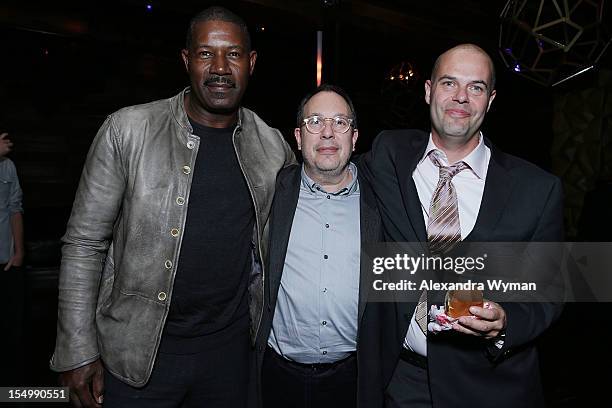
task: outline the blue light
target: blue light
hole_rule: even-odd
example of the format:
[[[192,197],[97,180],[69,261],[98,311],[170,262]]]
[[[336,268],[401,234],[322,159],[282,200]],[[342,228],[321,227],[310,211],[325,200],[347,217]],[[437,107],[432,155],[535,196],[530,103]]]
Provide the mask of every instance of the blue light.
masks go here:
[[[147,4],[146,7],[147,11],[151,11],[152,10],[152,6],[151,4]]]
[[[519,64],[515,64],[514,68],[512,69],[516,72],[521,72],[521,69]]]

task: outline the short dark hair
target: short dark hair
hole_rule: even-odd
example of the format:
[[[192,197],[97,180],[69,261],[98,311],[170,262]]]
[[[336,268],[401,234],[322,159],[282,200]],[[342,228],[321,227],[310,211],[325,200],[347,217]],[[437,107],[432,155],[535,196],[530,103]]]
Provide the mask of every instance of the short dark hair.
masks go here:
[[[458,45],[446,51],[439,56],[436,60],[433,67],[431,75],[431,80],[432,82],[436,80],[436,76],[438,73],[438,69],[441,62],[443,56],[452,51],[459,49],[466,49],[475,51],[480,53],[486,57],[489,63],[490,69],[491,78],[491,82],[489,92],[490,94],[495,88],[496,80],[496,76],[495,67],[492,59],[488,53],[480,47],[474,44],[468,43]]]
[[[245,37],[247,51],[251,51],[251,40],[247,25],[241,17],[229,10],[223,7],[217,6],[211,6],[194,16],[190,21],[186,36],[186,49],[190,49],[193,39],[193,32],[196,25],[201,22],[212,21],[220,21],[232,23],[238,25]]]
[[[304,118],[304,110],[305,106],[309,101],[312,97],[321,92],[331,92],[335,93],[344,99],[347,104],[349,108],[353,129],[357,129],[357,118],[353,103],[347,92],[339,86],[328,84],[322,84],[314,90],[308,93],[301,101],[298,107],[297,114],[297,126],[298,128],[302,126]]]

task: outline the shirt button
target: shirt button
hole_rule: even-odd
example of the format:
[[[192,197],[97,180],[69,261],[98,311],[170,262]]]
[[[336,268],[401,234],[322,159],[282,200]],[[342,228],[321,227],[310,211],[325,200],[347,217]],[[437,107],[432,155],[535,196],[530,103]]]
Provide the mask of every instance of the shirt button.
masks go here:
[[[321,352],[323,353],[321,354],[326,355],[327,353],[327,351],[325,350]]]
[[[190,149],[194,149],[195,145],[195,142],[193,141],[188,141],[187,144],[187,148]]]
[[[326,293],[327,292],[327,288],[323,288],[323,291],[322,292]]]
[[[190,167],[185,165],[186,166],[183,166],[182,170],[184,174],[190,174],[191,169]]]
[[[171,231],[171,235],[174,237],[178,237],[179,234],[179,230],[175,228],[174,227]]]
[[[329,228],[329,224],[325,224],[325,227],[328,228]]]
[[[329,199],[330,199],[330,195],[327,195],[326,198]]]
[[[185,198],[180,196],[176,198],[176,203],[181,206],[185,203]]]
[[[166,260],[164,264],[167,269],[173,268],[172,267],[172,262],[170,260]]]
[[[327,320],[326,322],[325,320],[320,323],[324,326],[328,325],[327,324]]]
[[[328,255],[324,255],[324,259],[328,259]]]
[[[167,294],[164,292],[160,292],[158,295],[158,299],[161,301],[165,301],[167,297]]]

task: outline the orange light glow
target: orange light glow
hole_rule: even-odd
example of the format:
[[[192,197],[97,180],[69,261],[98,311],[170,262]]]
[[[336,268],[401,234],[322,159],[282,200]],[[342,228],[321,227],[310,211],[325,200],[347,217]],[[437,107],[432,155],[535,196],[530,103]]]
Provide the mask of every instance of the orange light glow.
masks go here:
[[[317,31],[317,45],[316,68],[316,81],[317,87],[321,85],[322,81],[322,68],[323,64],[322,49],[322,42],[323,32],[321,31]]]

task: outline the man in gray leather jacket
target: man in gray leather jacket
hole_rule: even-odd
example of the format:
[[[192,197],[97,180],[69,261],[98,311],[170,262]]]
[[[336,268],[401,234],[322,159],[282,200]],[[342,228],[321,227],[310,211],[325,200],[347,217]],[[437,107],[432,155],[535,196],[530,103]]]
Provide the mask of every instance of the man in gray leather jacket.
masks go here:
[[[255,339],[262,315],[264,267],[268,243],[268,218],[278,170],[295,162],[294,155],[278,130],[268,127],[255,113],[239,105],[256,61],[246,27],[241,18],[221,7],[212,7],[192,18],[182,56],[192,85],[172,98],[119,110],[108,117],[97,134],[86,161],[65,236],[60,274],[57,340],[50,368],[61,373],[60,381],[69,387],[74,406],[104,406],[163,407],[185,406],[236,407],[246,406],[250,339]]]

